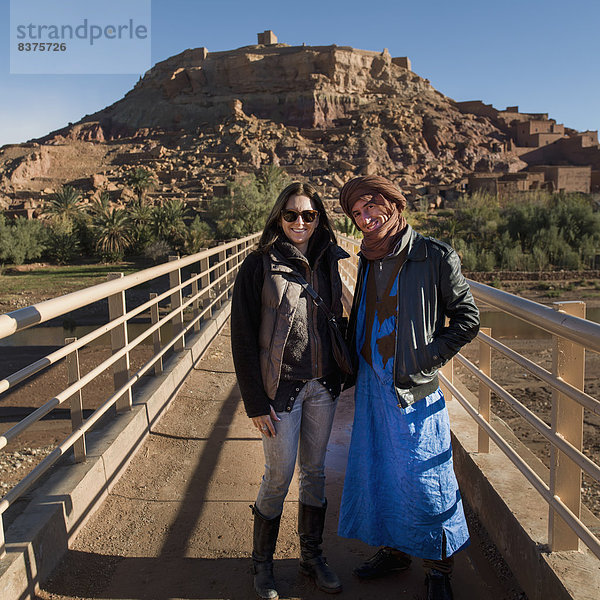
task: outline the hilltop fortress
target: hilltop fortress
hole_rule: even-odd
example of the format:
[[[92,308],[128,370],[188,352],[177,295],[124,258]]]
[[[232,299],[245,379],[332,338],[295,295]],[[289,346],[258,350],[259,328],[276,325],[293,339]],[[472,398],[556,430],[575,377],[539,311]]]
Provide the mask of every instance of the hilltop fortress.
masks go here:
[[[500,194],[539,189],[591,192],[600,189],[600,151],[596,132],[580,133],[556,123],[545,114],[524,114],[516,106],[500,111],[479,101],[457,103],[433,88],[429,82],[412,71],[408,57],[392,57],[386,49],[375,52],[343,46],[289,46],[278,42],[271,30],[258,34],[258,44],[222,52],[210,52],[205,48],[190,49],[156,64],[122,99],[100,111],[35,141],[0,148],[0,206],[11,214],[32,217],[39,215],[48,196],[65,183],[81,189],[88,200],[102,191],[108,191],[114,203],[125,203],[132,194],[127,185],[127,173],[138,166],[150,170],[161,184],[148,196],[156,204],[172,197],[183,198],[188,205],[201,209],[227,190],[227,183],[267,164],[277,164],[296,178],[307,179],[319,187],[326,198],[336,198],[344,181],[357,174],[380,173],[398,182],[410,200],[435,206],[465,190],[485,189]]]
[[[107,131],[118,130],[124,126],[135,129],[158,127],[168,130],[179,128],[194,130],[203,123],[216,124],[231,116],[232,99],[240,101],[246,114],[302,128],[327,128],[335,126],[337,120],[350,116],[373,96],[395,96],[399,98],[413,98],[432,89],[428,82],[410,71],[410,60],[406,57],[392,58],[386,48],[383,52],[364,51],[342,46],[290,46],[278,43],[271,30],[258,35],[260,44],[222,52],[209,52],[205,47],[187,50],[155,65],[122,100],[86,119],[96,121]]]

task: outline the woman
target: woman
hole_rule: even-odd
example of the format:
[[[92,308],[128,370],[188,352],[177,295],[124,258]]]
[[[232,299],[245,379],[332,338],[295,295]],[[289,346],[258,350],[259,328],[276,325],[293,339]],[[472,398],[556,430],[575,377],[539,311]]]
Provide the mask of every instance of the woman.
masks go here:
[[[341,591],[341,582],[328,566],[320,548],[326,510],[324,460],[341,383],[337,366],[334,361],[326,318],[296,278],[299,273],[316,291],[335,315],[341,317],[341,282],[338,272],[338,260],[349,256],[339,247],[319,195],[313,186],[295,181],[281,192],[268,218],[257,250],[249,255],[242,264],[234,286],[231,318],[232,352],[238,381],[247,414],[262,436],[266,467],[256,502],[252,508],[254,516],[253,559],[255,591],[260,598],[278,599],[273,577],[273,559],[284,501],[293,475],[298,449],[300,476],[298,523],[301,550],[300,571],[313,578],[319,589],[333,593]]]

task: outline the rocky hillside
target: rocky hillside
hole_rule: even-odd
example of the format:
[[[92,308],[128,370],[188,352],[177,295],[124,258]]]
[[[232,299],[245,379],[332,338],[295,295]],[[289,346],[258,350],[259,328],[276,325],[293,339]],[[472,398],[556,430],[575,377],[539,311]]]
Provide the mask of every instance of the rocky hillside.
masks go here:
[[[130,168],[142,166],[154,172],[162,185],[153,192],[156,201],[176,195],[199,207],[224,190],[226,182],[271,162],[285,168],[292,176],[308,179],[323,190],[325,197],[336,198],[338,188],[352,175],[378,172],[396,180],[413,200],[446,186],[457,186],[471,170],[516,171],[526,166],[515,155],[505,152],[507,134],[484,117],[461,113],[453,102],[387,52],[378,53],[337,46],[315,47],[278,44],[249,46],[226,52],[211,53],[202,48],[187,51],[155,65],[123,99],[99,112],[34,142],[0,148],[0,207],[38,211],[45,197],[65,182],[91,193],[102,188],[111,191],[115,200],[126,199],[125,175]]]

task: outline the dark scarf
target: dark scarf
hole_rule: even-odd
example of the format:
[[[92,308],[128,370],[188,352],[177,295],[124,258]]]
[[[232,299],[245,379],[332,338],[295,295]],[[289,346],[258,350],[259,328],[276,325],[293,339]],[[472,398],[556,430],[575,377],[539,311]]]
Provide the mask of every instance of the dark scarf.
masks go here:
[[[346,183],[340,192],[340,204],[345,213],[354,221],[351,213],[353,205],[359,200],[367,200],[382,207],[382,211],[388,218],[380,228],[372,232],[363,232],[364,236],[361,246],[361,253],[369,260],[380,259],[390,254],[396,245],[407,223],[402,213],[406,206],[406,200],[398,188],[391,182],[381,176],[367,176],[355,178]]]

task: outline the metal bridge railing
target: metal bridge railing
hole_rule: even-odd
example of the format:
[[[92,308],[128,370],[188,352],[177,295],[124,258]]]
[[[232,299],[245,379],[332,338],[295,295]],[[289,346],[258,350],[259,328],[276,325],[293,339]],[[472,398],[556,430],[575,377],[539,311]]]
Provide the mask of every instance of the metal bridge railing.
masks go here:
[[[3,513],[21,496],[62,456],[73,448],[75,461],[85,460],[85,434],[113,407],[120,411],[130,410],[133,387],[143,375],[162,372],[162,360],[167,352],[181,350],[185,344],[185,336],[197,331],[228,298],[240,263],[259,238],[257,234],[202,252],[123,277],[119,273],[104,283],[0,316],[0,339],[103,299],[109,299],[109,321],[79,339],[70,338],[64,347],[0,380],[0,399],[18,384],[66,358],[69,385],[0,437],[0,449],[57,407],[70,405],[72,433],[0,500],[0,557],[5,553]],[[479,334],[480,348],[479,367],[460,354],[444,368],[442,383],[479,425],[479,452],[488,452],[490,438],[507,456],[549,504],[548,537],[552,550],[578,549],[580,539],[600,559],[600,542],[581,520],[581,479],[583,471],[598,482],[600,467],[582,453],[584,408],[600,415],[600,402],[583,391],[585,349],[600,352],[600,326],[585,320],[582,303],[558,303],[555,310],[470,280],[475,299],[551,332],[554,337],[553,372],[548,371],[495,340],[483,329]],[[546,484],[512,448],[490,424],[490,401],[491,391],[504,401],[551,443],[550,485]],[[491,378],[491,349],[503,354],[553,388],[552,424],[548,425]],[[87,419],[83,420],[81,390],[108,370],[113,376],[113,392]],[[111,336],[111,356],[81,377],[79,371],[79,350],[108,332]],[[339,242],[352,256],[340,264],[344,290],[344,303],[349,310],[356,275],[359,241],[339,235]],[[166,275],[170,281],[166,292],[150,292],[148,301],[129,310],[126,305],[124,292],[144,283],[153,282]],[[454,366],[458,361],[479,379],[479,398],[477,407],[454,385]],[[129,353],[152,335],[154,353],[150,359],[132,374]],[[151,325],[132,341],[128,339],[127,324],[132,318],[150,312]],[[173,338],[164,344],[160,336],[161,328],[167,322],[173,323]],[[160,318],[158,305],[168,301],[171,308]],[[196,272],[182,279],[182,269],[189,271],[194,267]]]
[[[600,466],[583,454],[583,425],[584,409],[600,415],[600,401],[584,392],[585,349],[600,353],[600,325],[585,319],[585,304],[581,302],[554,303],[554,309],[473,281],[469,281],[474,298],[481,305],[485,304],[550,332],[553,337],[553,367],[551,372],[492,338],[490,329],[482,328],[478,335],[479,343],[479,367],[460,353],[443,368],[441,376],[442,385],[456,398],[478,425],[478,452],[489,452],[490,439],[499,447],[548,504],[548,542],[552,551],[579,549],[580,540],[600,559],[600,541],[581,520],[581,488],[583,471],[596,481],[600,481]],[[526,463],[490,423],[490,401],[492,392],[525,420],[550,443],[549,485]],[[491,349],[501,353],[552,388],[552,415],[550,426],[491,378]],[[353,290],[357,269],[360,241],[340,235],[340,244],[352,257],[343,262],[341,269],[343,281],[348,290]],[[453,383],[458,378],[454,368],[459,362],[479,380],[478,402],[476,407]]]
[[[79,339],[67,338],[63,347],[0,380],[0,403],[14,387],[66,358],[68,377],[68,386],[0,436],[0,449],[58,407],[65,405],[70,406],[72,433],[55,447],[50,454],[13,487],[0,501],[0,558],[6,553],[3,514],[19,498],[66,453],[72,448],[75,460],[79,462],[86,459],[85,435],[114,406],[118,413],[132,408],[132,388],[145,375],[162,373],[162,359],[167,352],[184,350],[186,336],[199,331],[202,325],[230,296],[239,265],[258,240],[259,233],[183,258],[171,257],[169,262],[124,277],[119,273],[111,274],[106,282],[5,314],[0,315],[0,339],[108,298],[109,321]],[[113,391],[87,419],[83,419],[82,389],[108,371],[113,375]],[[112,354],[82,377],[79,371],[79,350],[110,332]],[[149,293],[149,300],[131,309],[127,308],[125,292],[141,284],[160,289],[157,279],[168,276],[167,291]],[[133,373],[130,366],[130,352],[152,335],[154,355]],[[150,326],[134,339],[129,340],[127,325],[131,319],[150,312]],[[164,344],[161,339],[161,327],[172,322],[173,338]],[[169,303],[169,309],[159,318],[159,305]],[[184,269],[192,272],[184,279],[182,273]]]

